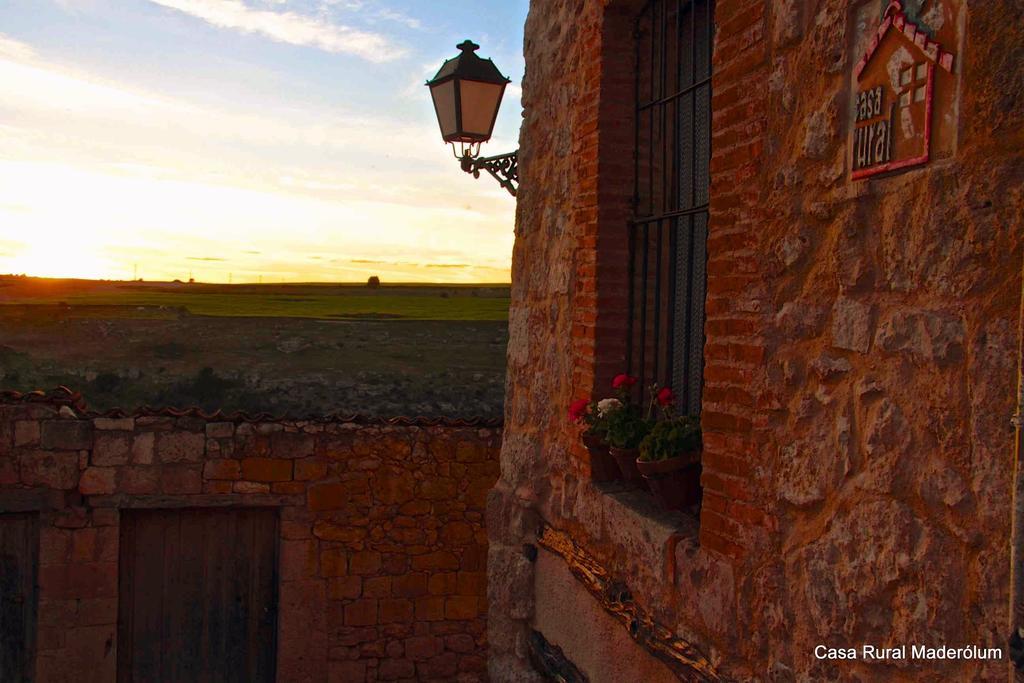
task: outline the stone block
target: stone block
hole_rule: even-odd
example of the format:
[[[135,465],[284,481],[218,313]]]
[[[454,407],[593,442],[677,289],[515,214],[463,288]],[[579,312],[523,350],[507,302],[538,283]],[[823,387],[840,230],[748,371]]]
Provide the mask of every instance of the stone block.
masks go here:
[[[445,573],[434,573],[430,575],[428,585],[428,590],[431,595],[455,595],[457,588],[457,573],[453,572]]]
[[[148,465],[153,463],[155,448],[155,432],[143,432],[135,435],[132,446],[131,457],[132,464],[139,465]]]
[[[71,532],[66,530],[47,526],[41,526],[39,534],[39,562],[41,566],[52,565],[62,565],[69,562],[71,542]]]
[[[228,422],[213,422],[207,424],[205,427],[205,433],[208,438],[233,438],[235,431],[234,423]]]
[[[203,488],[204,493],[217,494],[225,494],[233,492],[233,482],[229,480],[210,480],[208,481],[204,481]]]
[[[415,599],[415,615],[417,621],[431,622],[432,621],[443,621],[445,617],[445,598],[441,596],[427,596]]]
[[[99,431],[126,431],[130,432],[134,430],[135,426],[135,419],[130,417],[124,418],[108,418],[102,417],[93,419],[94,428]]]
[[[157,432],[156,437],[155,451],[158,458],[164,463],[187,462],[202,462],[205,452],[205,438],[203,434],[191,432]]]
[[[803,0],[776,0],[769,5],[772,9],[772,42],[775,47],[783,47],[799,39],[802,33],[802,12]]]
[[[457,578],[457,594],[465,596],[486,596],[487,577],[486,572],[473,572],[463,571],[458,573]]]
[[[232,489],[235,493],[252,494],[259,494],[270,493],[270,485],[266,483],[243,481],[235,481],[233,484]]]
[[[316,441],[314,436],[310,434],[285,432],[276,432],[271,435],[270,442],[271,451],[274,457],[291,459],[304,458],[314,455]]]
[[[844,297],[840,297],[835,303],[832,310],[833,315],[831,329],[832,343],[834,347],[863,353],[867,353],[870,347],[872,338],[872,307],[868,304]]]
[[[91,448],[93,444],[93,426],[90,421],[76,420],[48,420],[41,423],[40,443],[42,448],[48,450],[86,450]]]
[[[202,490],[202,476],[198,465],[166,465],[161,468],[160,480],[163,493],[170,494],[199,494]]]
[[[204,463],[203,470],[203,478],[209,480],[238,480],[241,476],[241,470],[240,461],[233,459],[218,459],[216,460],[209,460]]]
[[[336,577],[348,575],[348,553],[342,548],[328,548],[320,551],[320,575],[324,577]]]
[[[45,486],[57,489],[72,489],[77,486],[79,474],[79,458],[77,452],[65,451],[34,451],[18,456],[18,466],[21,482],[28,486]]]
[[[348,626],[370,626],[378,624],[378,601],[375,599],[359,599],[344,607],[344,623]]]
[[[40,423],[37,421],[25,421],[24,420],[14,422],[13,435],[14,433],[14,445],[17,447],[37,444],[40,439]]]
[[[106,495],[113,494],[116,489],[116,481],[117,469],[110,467],[88,467],[82,474],[79,483],[79,491],[84,495]]]
[[[415,665],[411,661],[404,659],[384,659],[380,664],[378,668],[378,678],[385,681],[404,679],[413,679],[416,674]]]
[[[98,531],[94,528],[83,528],[72,531],[72,551],[71,558],[73,563],[90,562],[96,560],[97,537]]]
[[[356,661],[333,661],[329,663],[328,679],[328,683],[364,683],[366,676],[367,661],[354,660]]]
[[[309,458],[304,459],[299,459],[294,461],[294,479],[301,481],[313,481],[323,479],[328,474],[328,466],[326,462],[322,462]]]
[[[292,480],[292,460],[252,457],[242,459],[241,463],[242,479],[265,482],[286,481]]]
[[[385,576],[366,577],[363,582],[363,597],[384,598],[391,597],[391,577]]]
[[[959,317],[944,313],[924,310],[899,310],[887,317],[880,325],[875,338],[875,343],[878,348],[890,353],[904,353],[920,364],[933,363],[945,365],[963,358],[964,350],[965,331],[963,322]]]
[[[474,619],[478,614],[478,608],[479,602],[478,598],[469,596],[453,596],[445,598],[445,618],[451,620],[463,620]]]
[[[450,478],[430,478],[421,483],[419,496],[428,500],[449,500],[455,498],[457,491],[457,484],[455,480]]]
[[[444,649],[444,642],[441,638],[433,636],[418,636],[409,638],[404,641],[405,656],[414,661],[425,661],[441,653]]]
[[[93,526],[102,527],[106,527],[117,526],[119,522],[119,513],[117,509],[113,508],[94,508],[92,511],[92,522]]]
[[[414,611],[414,605],[411,600],[402,598],[389,598],[379,600],[379,619],[381,624],[396,623],[408,623],[413,621]],[[366,591],[366,587],[370,580],[364,581],[364,594]]]
[[[392,577],[392,594],[397,597],[419,597],[427,594],[428,580],[428,575],[425,573],[414,573]]]
[[[407,471],[395,471],[387,469],[377,473],[374,479],[373,490],[374,497],[379,501],[386,504],[404,503],[412,499],[415,494],[415,481],[411,472]]]
[[[120,468],[118,487],[121,492],[127,494],[152,494],[157,492],[159,480],[159,468],[142,466],[129,466]]]
[[[365,528],[353,526],[349,524],[341,524],[324,520],[318,520],[314,523],[313,530],[313,535],[323,540],[336,541],[352,544],[361,541],[366,538],[368,532]]]
[[[308,492],[308,505],[311,510],[316,511],[320,511],[344,508],[347,502],[347,489],[344,484],[334,483],[322,484],[312,486]]]
[[[467,634],[459,633],[446,636],[444,639],[445,648],[456,653],[467,654],[476,651],[478,647],[474,638]]]
[[[381,553],[374,551],[362,551],[352,554],[350,560],[350,571],[352,574],[365,575],[371,575],[377,573],[381,568]]]
[[[447,547],[458,546],[470,544],[473,540],[474,536],[472,526],[465,522],[459,521],[453,521],[445,525],[441,530],[441,539]]]
[[[359,598],[361,596],[362,578],[358,576],[345,576],[347,577],[334,578],[329,581],[329,595],[332,600],[351,599]]]
[[[459,568],[459,561],[453,554],[447,551],[438,551],[417,556],[412,559],[412,566],[414,570],[431,570],[446,569],[453,570]]]
[[[92,464],[98,466],[114,466],[128,464],[134,438],[132,434],[127,432],[114,432],[103,431],[96,433],[92,456]]]
[[[383,572],[390,575],[397,575],[406,573],[409,569],[409,556],[404,553],[387,553],[382,555]]]
[[[0,455],[0,486],[7,486],[17,484],[20,478],[18,471],[17,464],[15,460],[5,455]]]
[[[447,652],[436,655],[425,662],[417,663],[417,672],[422,679],[429,680],[450,680],[458,673],[458,654],[451,652]]]
[[[280,571],[282,580],[287,581],[305,579],[315,576],[317,572],[317,560],[316,545],[313,541],[305,540],[281,540],[280,545]]]

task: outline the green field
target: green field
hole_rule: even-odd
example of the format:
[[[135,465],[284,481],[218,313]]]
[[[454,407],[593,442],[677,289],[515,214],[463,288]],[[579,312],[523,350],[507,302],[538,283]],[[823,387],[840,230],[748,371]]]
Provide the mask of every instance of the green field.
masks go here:
[[[336,412],[377,414],[466,415],[500,416],[502,410],[509,286],[387,285],[372,289],[364,285],[207,285],[199,284],[99,282],[0,277],[0,388],[24,391],[64,385],[83,392],[92,407],[176,406],[310,416]]]
[[[0,305],[52,305],[65,304],[81,313],[108,314],[112,317],[164,317],[176,311],[186,311],[193,315],[227,317],[285,317],[331,319],[381,319],[507,321],[509,302],[508,286],[479,286],[393,285],[372,289],[362,285],[237,285],[98,283],[93,287],[83,285],[53,288],[13,286],[6,292],[0,279]],[[112,307],[107,311],[96,311],[94,307]]]

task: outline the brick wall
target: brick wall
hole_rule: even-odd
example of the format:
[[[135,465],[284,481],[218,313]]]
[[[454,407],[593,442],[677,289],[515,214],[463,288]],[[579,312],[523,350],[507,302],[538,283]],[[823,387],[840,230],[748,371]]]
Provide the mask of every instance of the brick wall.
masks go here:
[[[39,681],[114,681],[117,649],[119,510],[142,507],[270,506],[280,511],[279,562],[278,681],[479,680],[485,679],[486,541],[483,516],[485,496],[496,478],[498,428],[442,420],[415,424],[362,424],[344,421],[248,421],[165,414],[129,417],[83,417],[72,401],[11,401],[0,401],[0,510],[40,510],[37,672]]]
[[[699,520],[660,515],[635,497],[589,483],[586,458],[564,416],[567,404],[606,386],[608,377],[621,369],[625,325],[623,251],[632,179],[630,19],[639,3],[590,0],[533,3],[526,28],[526,65],[506,411],[499,483],[489,500],[491,577],[490,626],[493,680],[529,680],[525,642],[535,622],[535,601],[559,598],[543,593],[523,544],[534,544],[540,522],[565,531],[630,591],[636,604],[703,653],[724,678],[899,680],[912,678],[1003,679],[1004,665],[954,662],[897,665],[826,662],[813,657],[814,644],[912,643],[1001,646],[1005,635],[1013,403],[1022,255],[1022,119],[1019,14],[1010,2],[952,3],[951,21],[960,21],[957,153],[910,172],[866,182],[849,181],[847,123],[853,2],[717,0],[714,66],[712,172],[703,414],[705,499]],[[559,645],[559,632],[543,633]]]

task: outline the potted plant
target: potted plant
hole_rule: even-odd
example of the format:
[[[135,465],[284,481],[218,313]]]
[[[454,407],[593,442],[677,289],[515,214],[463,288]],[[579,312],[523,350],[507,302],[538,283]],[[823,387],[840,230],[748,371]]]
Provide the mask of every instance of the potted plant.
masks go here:
[[[605,399],[616,403],[609,405],[605,413],[607,421],[607,438],[610,454],[615,460],[624,479],[635,486],[643,487],[644,481],[637,467],[638,447],[651,428],[650,420],[644,416],[641,408],[630,400],[630,390],[637,380],[627,374],[620,374],[613,380],[613,387],[619,394],[619,399]]]
[[[609,410],[608,399],[600,401],[581,399],[570,404],[569,414],[571,422],[586,427],[581,434],[581,440],[590,457],[590,468],[591,480],[599,482],[617,480],[621,478],[617,465],[610,454],[607,439],[607,418]]]
[[[701,495],[700,481],[702,440],[699,418],[691,416],[675,416],[673,408],[676,399],[669,388],[664,388],[654,394],[654,400],[661,408],[664,418],[656,423],[640,444],[637,466],[648,486],[663,508],[669,510],[680,510],[699,502]]]

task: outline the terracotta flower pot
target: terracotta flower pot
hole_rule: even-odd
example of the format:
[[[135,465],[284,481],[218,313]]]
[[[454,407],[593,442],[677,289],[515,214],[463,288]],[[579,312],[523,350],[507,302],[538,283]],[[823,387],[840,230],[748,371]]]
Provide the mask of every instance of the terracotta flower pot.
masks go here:
[[[610,454],[614,459],[621,473],[624,480],[628,483],[641,488],[645,488],[644,480],[637,466],[638,449],[621,449],[613,446],[609,448]]]
[[[664,460],[650,462],[637,460],[636,466],[660,505],[667,510],[680,510],[700,502],[701,496],[700,476],[701,472],[701,452],[695,451]]]
[[[609,453],[609,447],[606,442],[598,436],[587,434],[582,434],[581,439],[589,454],[590,460],[591,480],[597,482],[607,482],[621,479],[621,474],[615,461]]]

